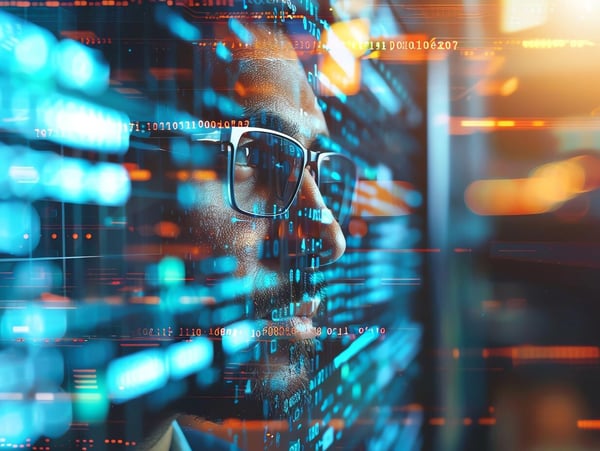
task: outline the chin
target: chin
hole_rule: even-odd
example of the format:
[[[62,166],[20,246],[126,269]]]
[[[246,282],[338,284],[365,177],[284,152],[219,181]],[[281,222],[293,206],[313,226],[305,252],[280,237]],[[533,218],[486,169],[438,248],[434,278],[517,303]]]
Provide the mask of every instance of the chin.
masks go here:
[[[297,341],[279,340],[277,352],[268,354],[264,352],[260,361],[249,365],[254,376],[252,391],[247,395],[250,400],[258,401],[262,406],[263,414],[271,419],[281,419],[289,417],[291,413],[288,409],[288,400],[293,397],[296,401],[294,408],[301,407],[307,404],[310,398],[309,381],[312,376],[312,364],[316,346],[316,339],[305,339]],[[264,347],[269,346],[268,341]]]

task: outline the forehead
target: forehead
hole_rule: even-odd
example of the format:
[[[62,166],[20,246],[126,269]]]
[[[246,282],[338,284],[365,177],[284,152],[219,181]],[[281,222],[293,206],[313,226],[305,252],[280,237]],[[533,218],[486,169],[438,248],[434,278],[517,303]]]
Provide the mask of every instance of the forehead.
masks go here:
[[[236,100],[242,105],[247,116],[255,118],[266,117],[273,119],[279,130],[291,135],[308,147],[318,136],[328,134],[327,127],[322,112],[317,103],[316,98],[308,82],[306,74],[286,37],[280,34],[269,34],[262,30],[255,33],[255,40],[265,40],[258,42],[256,48],[245,48],[233,53],[238,69],[235,91]]]

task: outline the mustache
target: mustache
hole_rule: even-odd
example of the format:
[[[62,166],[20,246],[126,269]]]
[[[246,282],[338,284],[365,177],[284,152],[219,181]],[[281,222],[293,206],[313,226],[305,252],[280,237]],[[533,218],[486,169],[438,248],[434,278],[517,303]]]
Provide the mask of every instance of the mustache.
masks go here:
[[[296,305],[315,299],[320,301],[318,314],[323,313],[327,299],[327,285],[323,273],[315,270],[308,270],[292,269],[287,276],[280,273],[266,273],[262,270],[258,270],[254,277],[254,290],[249,294],[254,303],[254,317],[260,319],[272,319],[273,311],[290,311],[290,304]],[[276,283],[265,286],[264,280],[267,276]],[[280,318],[288,315],[281,314]]]

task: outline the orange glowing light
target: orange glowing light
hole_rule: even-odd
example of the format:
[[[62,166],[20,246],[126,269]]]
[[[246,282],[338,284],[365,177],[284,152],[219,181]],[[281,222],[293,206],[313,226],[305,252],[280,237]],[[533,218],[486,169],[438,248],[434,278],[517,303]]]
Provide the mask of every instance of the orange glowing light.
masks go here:
[[[92,234],[90,233],[86,233],[85,236],[86,239],[89,240],[92,238]]]
[[[66,297],[47,292],[43,292],[40,296],[40,300],[44,302],[70,302],[70,299]]]
[[[79,234],[77,233],[73,233],[72,236],[73,240],[77,240],[79,238]]]
[[[197,169],[192,171],[182,170],[177,171],[175,175],[176,179],[183,182],[191,180],[200,181],[213,181],[218,179],[217,171],[211,170],[201,170]]]
[[[191,259],[197,261],[212,256],[212,249],[208,246],[193,246],[189,244],[179,244],[167,242],[159,244],[152,244],[148,243],[141,245],[134,245],[126,246],[124,253],[129,261],[153,261],[161,255],[169,255],[179,257],[185,259]]]
[[[336,22],[332,24],[329,29],[324,30],[321,40],[325,47],[333,53],[338,52],[349,52],[353,57],[357,58],[368,52],[370,45],[370,22],[366,19],[356,19],[342,22]]]
[[[242,84],[238,81],[237,81],[234,86],[234,89],[236,93],[240,95],[240,97],[245,97],[247,93],[247,91],[243,84]]]
[[[583,182],[579,192],[588,192],[600,187],[600,158],[590,155],[582,155],[566,160],[570,163],[576,166],[583,174]]]
[[[478,420],[478,424],[481,425],[491,426],[496,424],[496,420],[495,418],[483,417]]]
[[[358,237],[365,237],[368,232],[368,224],[362,219],[358,218],[354,218],[350,220],[348,225],[348,229],[351,236]]]
[[[475,213],[481,215],[514,215],[537,214],[548,212],[556,205],[544,197],[547,184],[544,179],[538,178],[534,179],[522,178],[520,179],[494,179],[473,181],[465,190],[465,204]]]
[[[180,229],[178,225],[172,222],[166,221],[161,221],[154,226],[154,233],[158,236],[165,238],[176,238],[180,233]]]
[[[546,190],[541,194],[547,197],[550,202],[562,202],[571,198],[576,194],[582,192],[585,184],[585,174],[584,169],[581,165],[569,160],[562,161],[545,164],[536,168],[530,176],[542,178],[547,182]]]
[[[496,125],[496,121],[492,120],[485,120],[481,119],[479,120],[461,120],[460,125],[463,127],[493,127]]]
[[[577,421],[577,427],[580,429],[587,429],[591,430],[594,429],[600,429],[600,420],[598,419],[583,419]]]
[[[514,127],[515,125],[515,121],[509,120],[500,120],[496,123],[498,127]]]
[[[514,179],[491,179],[474,181],[467,188],[465,192],[465,201],[467,205],[474,213],[482,215],[513,215],[536,214],[544,213],[555,210],[565,202],[580,194],[600,187],[600,159],[593,156],[584,155],[565,160],[545,164],[533,169],[528,178]]]
[[[192,174],[192,178],[195,180],[200,181],[212,181],[217,180],[217,175],[216,171],[212,170],[194,170]]]
[[[518,88],[519,83],[518,82],[518,78],[516,77],[512,77],[510,78],[504,82],[500,88],[500,95],[506,97],[512,95]]]
[[[137,304],[156,305],[160,303],[160,297],[156,296],[139,296],[137,297],[132,297],[128,300],[132,303]]]
[[[330,28],[324,31],[321,38],[322,47],[328,49],[319,64],[319,71],[321,75],[319,86],[322,95],[333,95],[336,90],[347,95],[354,95],[360,90],[361,70],[359,58],[369,50],[367,46],[363,44],[369,41],[369,32],[370,24],[368,20],[361,19],[333,23]]]
[[[146,181],[150,180],[152,175],[150,171],[146,169],[138,169],[130,171],[129,172],[129,176],[132,182],[133,181],[138,181],[136,182]]]
[[[151,172],[146,169],[142,169],[135,163],[124,163],[123,166],[127,170],[129,177],[131,181],[147,181],[151,179]]]
[[[328,81],[325,84],[321,78],[320,89],[320,94],[325,95],[333,95],[336,90],[346,95],[354,95],[358,93],[360,89],[360,61],[356,59],[349,60],[342,66],[334,59],[330,55],[326,54],[319,66],[319,70],[321,74]],[[326,85],[332,85],[333,87]]]
[[[378,180],[372,181],[364,180],[360,180],[356,188],[356,197],[353,206],[353,216],[360,216],[364,217],[377,216],[397,216],[411,214],[414,210],[405,200],[415,188],[410,183],[402,181],[388,181]]]
[[[482,352],[482,357],[485,358],[495,357],[508,358],[512,359],[515,364],[533,361],[551,360],[559,362],[562,361],[584,361],[597,362],[600,357],[600,348],[593,346],[538,346],[525,345],[521,346],[492,348],[484,348]]]
[[[499,95],[504,97],[512,95],[518,89],[518,78],[514,77],[507,79],[484,79],[477,83],[475,87],[476,93],[482,96],[495,96]]]
[[[508,127],[511,127],[517,130],[528,130],[532,128],[546,127],[549,128],[567,128],[571,130],[575,128],[593,128],[593,121],[583,120],[575,120],[557,119],[549,121],[538,119],[518,119],[504,118],[502,119],[490,117],[477,118],[471,117],[458,117],[454,116],[449,118],[450,134],[457,135],[471,134],[477,132],[491,132]]]

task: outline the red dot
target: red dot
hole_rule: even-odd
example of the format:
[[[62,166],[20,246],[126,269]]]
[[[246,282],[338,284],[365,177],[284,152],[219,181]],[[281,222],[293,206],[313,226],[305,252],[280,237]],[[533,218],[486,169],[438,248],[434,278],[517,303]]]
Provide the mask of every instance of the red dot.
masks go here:
[[[85,238],[88,240],[92,238],[92,234],[90,233],[86,233]]]
[[[72,236],[73,239],[76,240],[80,237],[79,236],[78,233],[73,233]]]
[[[57,239],[57,234],[55,233],[53,233],[52,232],[51,237],[53,240]]]
[[[362,219],[358,218],[353,218],[348,225],[349,229],[349,233],[353,236],[358,237],[363,237],[367,234],[368,230],[368,226],[366,222]]]

